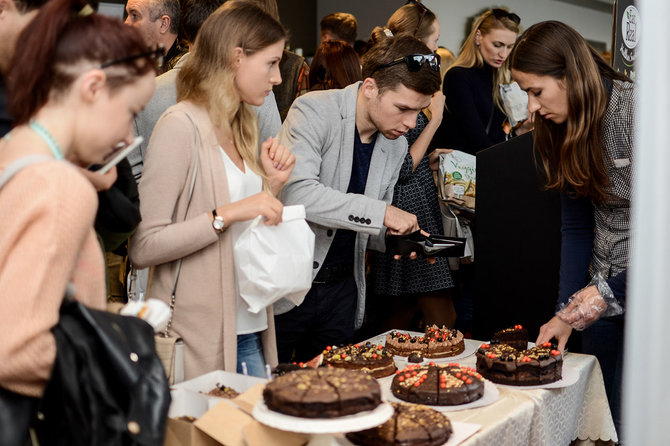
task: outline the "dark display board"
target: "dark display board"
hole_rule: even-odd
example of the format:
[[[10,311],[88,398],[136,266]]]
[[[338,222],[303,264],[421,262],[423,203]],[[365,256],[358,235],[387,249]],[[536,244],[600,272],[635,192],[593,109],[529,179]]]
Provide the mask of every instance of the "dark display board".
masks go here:
[[[475,287],[473,339],[489,340],[492,333],[500,329],[519,324],[528,329],[530,341],[535,341],[540,326],[552,318],[557,297],[560,256],[560,199],[557,193],[543,190],[544,179],[534,162],[532,134],[528,133],[479,152],[477,156],[477,190],[475,248]]]
[[[640,30],[640,15],[634,0],[616,0],[614,7],[612,66],[618,71],[635,80],[636,76],[635,62],[637,58],[637,53],[639,46]]]

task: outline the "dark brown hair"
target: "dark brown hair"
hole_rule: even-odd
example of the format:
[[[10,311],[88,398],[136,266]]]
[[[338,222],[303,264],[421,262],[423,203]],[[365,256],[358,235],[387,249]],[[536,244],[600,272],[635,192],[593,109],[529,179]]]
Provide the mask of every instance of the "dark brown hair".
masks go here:
[[[309,74],[309,83],[312,89],[339,89],[358,81],[361,80],[361,69],[358,57],[355,51],[351,46],[344,42],[335,40],[331,41],[323,42],[317,49],[311,64]]]
[[[607,189],[610,184],[602,141],[602,128],[609,95],[602,79],[628,81],[629,79],[613,70],[591,46],[571,27],[556,21],[546,21],[532,26],[522,34],[510,56],[510,69],[541,76],[549,76],[562,82],[566,90],[568,106],[567,120],[562,125],[537,117],[534,121],[534,140],[536,151],[540,156],[547,179],[547,188],[566,191],[578,197],[589,197],[596,203],[602,203],[608,199]]]
[[[204,22],[217,8],[223,4],[226,0],[182,0],[181,5],[181,13],[180,22],[183,37],[191,44],[194,42],[200,28]]]
[[[419,40],[409,35],[401,35],[385,38],[370,49],[363,58],[362,75],[364,79],[370,77],[374,79],[381,94],[385,89],[393,89],[400,84],[421,94],[432,95],[440,89],[440,72],[432,70],[427,63],[424,63],[420,70],[415,72],[410,72],[406,64],[401,63],[390,66],[386,66],[394,61],[413,54],[421,54],[425,55],[432,54],[426,45]]]
[[[52,0],[41,8],[36,16],[24,29],[18,39],[22,48],[15,52],[7,82],[7,89],[10,93],[8,104],[16,125],[25,123],[53,96],[67,90],[78,75],[75,65],[80,62],[91,62],[98,65],[108,61],[146,52],[147,48],[140,34],[133,28],[125,25],[117,19],[93,13],[86,15],[78,14],[87,3],[76,0]],[[131,82],[136,78],[156,69],[153,60],[148,56],[120,63],[106,70],[108,88],[113,91]]]
[[[353,46],[357,36],[358,28],[358,23],[356,19],[352,14],[340,12],[336,12],[323,17],[320,23],[320,28],[322,33],[325,31],[331,32],[337,36],[340,39]]]

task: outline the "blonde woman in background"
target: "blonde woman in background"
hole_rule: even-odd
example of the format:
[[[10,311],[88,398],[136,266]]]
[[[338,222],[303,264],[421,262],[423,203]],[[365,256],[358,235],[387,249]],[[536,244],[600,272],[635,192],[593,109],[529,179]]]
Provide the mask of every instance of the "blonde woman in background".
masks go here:
[[[452,326],[455,319],[450,290],[454,285],[446,258],[438,258],[432,263],[422,256],[415,260],[405,259],[395,260],[391,254],[371,252],[371,275],[377,307],[373,313],[379,316],[382,331],[393,328],[409,329],[420,311],[422,321],[427,324],[444,324]],[[442,234],[441,214],[428,156],[431,141],[442,120],[444,108],[444,95],[438,91],[433,97],[428,111],[418,113],[416,127],[405,134],[409,148],[394,189],[393,205],[416,215],[421,228],[429,233]],[[395,11],[384,28],[376,27],[369,39],[373,44],[392,35],[410,35],[420,40],[433,52],[437,51],[440,31],[440,25],[435,14],[419,2],[411,2]]]
[[[178,103],[167,110],[157,123],[148,148],[143,175],[139,188],[143,220],[131,242],[131,260],[139,267],[156,266],[150,296],[169,300],[175,278],[177,261],[183,259],[177,286],[172,328],[174,333],[183,338],[185,345],[185,378],[189,379],[213,370],[241,371],[241,363],[246,362],[250,374],[264,377],[264,363],[277,364],[272,308],[254,315],[240,297],[235,284],[233,249],[235,239],[249,221],[260,215],[266,218],[266,224],[278,224],[281,220],[283,204],[276,198],[293,169],[295,158],[272,137],[262,144],[259,154],[257,117],[249,105],[261,105],[273,86],[281,82],[279,66],[286,35],[284,28],[271,16],[249,2],[227,2],[210,16],[199,31],[193,48],[177,79]],[[188,200],[196,150],[198,146],[198,163],[190,206]]]

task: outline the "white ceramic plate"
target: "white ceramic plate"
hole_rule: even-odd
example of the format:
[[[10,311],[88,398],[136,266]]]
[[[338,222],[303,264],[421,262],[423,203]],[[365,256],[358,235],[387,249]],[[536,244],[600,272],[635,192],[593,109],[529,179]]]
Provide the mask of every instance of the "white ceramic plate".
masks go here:
[[[469,403],[458,405],[441,406],[424,404],[440,412],[451,412],[469,409],[486,406],[493,403],[499,399],[499,392],[495,384],[485,379],[484,393],[480,399]],[[409,403],[394,396],[391,390],[392,377],[380,379],[379,382],[382,392],[382,399],[390,402],[394,402]]]
[[[252,416],[257,420],[265,425],[286,431],[313,434],[341,433],[358,431],[377,426],[387,421],[393,414],[394,409],[389,403],[383,403],[373,410],[336,418],[322,419],[303,418],[279,413],[271,410],[266,405],[262,399],[253,409]]]
[[[496,385],[517,390],[551,389],[568,387],[576,383],[579,379],[579,371],[573,367],[563,364],[562,371],[562,379],[552,383],[530,386],[520,386],[497,384]]]

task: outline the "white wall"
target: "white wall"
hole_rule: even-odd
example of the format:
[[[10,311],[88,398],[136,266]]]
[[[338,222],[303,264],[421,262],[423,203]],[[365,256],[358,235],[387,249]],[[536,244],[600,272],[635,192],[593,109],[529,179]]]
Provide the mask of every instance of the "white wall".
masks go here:
[[[606,43],[608,50],[611,46],[612,14],[561,2],[554,0],[507,0],[503,3],[495,3],[485,0],[423,0],[423,3],[436,13],[441,25],[441,33],[439,44],[457,52],[465,36],[465,27],[469,18],[486,9],[497,6],[506,6],[521,17],[521,24],[525,28],[535,23],[546,20],[560,20],[573,27],[587,39]],[[374,26],[385,24],[392,13],[407,2],[400,0],[317,0],[317,21],[327,14],[334,12],[349,12],[355,15],[359,22],[358,39],[367,40]]]

